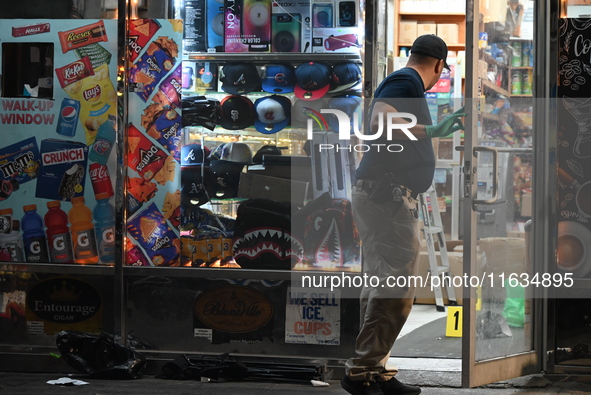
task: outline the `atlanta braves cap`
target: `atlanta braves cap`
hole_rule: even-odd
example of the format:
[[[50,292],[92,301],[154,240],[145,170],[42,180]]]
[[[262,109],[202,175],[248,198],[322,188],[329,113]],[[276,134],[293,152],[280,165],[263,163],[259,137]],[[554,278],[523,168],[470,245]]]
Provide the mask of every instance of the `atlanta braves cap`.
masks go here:
[[[255,117],[251,100],[246,97],[238,95],[225,96],[220,103],[221,109],[220,126],[229,130],[237,130],[244,129],[253,125]]]
[[[294,91],[295,83],[295,75],[294,66],[287,64],[270,64],[265,67],[265,74],[262,80],[262,87],[263,91],[271,93],[288,93]]]
[[[443,39],[433,34],[427,34],[418,37],[413,43],[410,50],[411,54],[414,53],[425,55],[439,59],[444,60],[444,67],[450,71],[450,68],[446,61],[448,50],[447,46]]]
[[[350,62],[335,64],[332,69],[332,82],[331,89],[328,91],[331,93],[335,93],[344,91],[349,89],[360,83],[362,80],[362,73],[360,68],[358,64]]]
[[[251,63],[230,63],[223,66],[220,73],[220,80],[222,83],[222,91],[235,95],[244,94],[251,92],[260,90],[261,82],[258,71],[255,65]]]
[[[291,101],[286,97],[278,95],[267,96],[256,100],[254,105],[257,116],[254,123],[255,128],[260,132],[266,134],[271,134],[276,133],[283,129],[290,123],[291,115]]]
[[[316,100],[324,96],[330,88],[331,82],[331,70],[328,65],[321,63],[310,62],[299,65],[295,71],[296,85],[294,89],[295,96],[301,99],[309,101]]]

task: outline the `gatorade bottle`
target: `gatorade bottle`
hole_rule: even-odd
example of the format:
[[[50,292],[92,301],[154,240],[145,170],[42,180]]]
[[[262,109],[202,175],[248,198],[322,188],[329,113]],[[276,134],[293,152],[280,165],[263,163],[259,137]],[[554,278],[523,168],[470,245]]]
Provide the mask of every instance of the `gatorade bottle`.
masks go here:
[[[49,256],[46,242],[46,238],[44,230],[43,220],[40,215],[36,212],[37,208],[35,204],[23,206],[23,210],[25,213],[21,221],[21,225],[23,232],[23,238],[26,260],[30,263],[44,263],[49,262]]]
[[[115,257],[115,209],[109,202],[109,194],[105,192],[96,195],[97,203],[93,211],[95,222],[95,231],[97,239],[99,258],[102,263],[114,263]]]
[[[109,115],[108,120],[101,124],[97,132],[97,135],[95,141],[91,147],[88,159],[94,162],[104,165],[106,164],[116,139],[116,132],[115,127],[116,117],[112,115]]]
[[[98,258],[94,228],[92,222],[92,211],[86,206],[84,197],[75,197],[71,199],[72,207],[68,213],[68,217],[71,224],[71,230],[74,260],[75,263],[84,264],[94,264],[98,263]]]
[[[46,231],[51,261],[55,263],[72,263],[74,262],[72,250],[72,245],[70,233],[68,226],[68,215],[60,208],[61,204],[60,201],[52,201],[47,203],[48,211],[45,215],[44,219],[47,230]]]
[[[20,235],[20,221],[16,220],[12,220],[11,232],[7,234],[0,234],[0,248],[6,250],[10,255],[10,261],[15,262],[24,262],[25,259],[23,251],[23,246],[22,239]]]

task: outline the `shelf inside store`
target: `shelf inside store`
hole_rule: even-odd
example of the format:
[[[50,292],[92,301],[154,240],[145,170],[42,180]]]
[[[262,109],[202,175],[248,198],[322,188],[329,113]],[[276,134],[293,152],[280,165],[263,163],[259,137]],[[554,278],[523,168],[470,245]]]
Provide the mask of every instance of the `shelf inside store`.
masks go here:
[[[485,87],[497,93],[506,97],[511,97],[510,93],[506,90],[498,86],[487,80],[483,79],[481,79],[483,87]]]
[[[499,114],[483,113],[481,115],[483,119],[494,121],[500,121],[502,120]]]
[[[125,276],[152,276],[156,275],[160,277],[186,277],[190,275],[189,270],[193,274],[198,274],[200,278],[222,278],[245,279],[282,280],[296,280],[305,275],[313,275],[341,273],[341,271],[336,270],[277,270],[255,269],[231,268],[205,268],[183,267],[157,267],[135,266],[123,266],[123,272]],[[363,275],[359,272],[353,272],[346,270],[342,271],[346,276],[357,277]]]
[[[516,98],[520,97],[523,98],[531,98],[534,96],[531,94],[512,94],[509,96]]]
[[[400,10],[399,15],[420,16],[428,16],[434,19],[434,15],[438,17],[452,17],[457,16],[455,17],[461,18],[465,17],[465,13],[461,12],[435,12],[437,13],[431,12],[415,12],[405,11],[401,11]]]
[[[315,60],[328,62],[355,61],[361,63],[361,58],[359,54],[353,53],[340,53],[336,54],[328,53],[259,53],[255,52],[233,53],[217,52],[215,53],[189,53],[183,61],[197,61],[204,60],[220,62],[244,62],[267,63],[280,61],[285,62],[287,58],[291,62],[308,62],[313,59]]]
[[[90,275],[113,275],[115,268],[112,266],[93,264],[89,265],[73,264],[38,263],[23,263],[7,262],[0,264],[0,271],[38,273],[63,274]]]

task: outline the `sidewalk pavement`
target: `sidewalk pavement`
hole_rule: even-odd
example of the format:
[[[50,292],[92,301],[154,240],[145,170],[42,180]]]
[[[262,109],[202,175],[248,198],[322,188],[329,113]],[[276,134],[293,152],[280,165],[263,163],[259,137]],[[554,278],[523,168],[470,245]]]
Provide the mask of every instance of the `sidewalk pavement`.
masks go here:
[[[215,395],[255,395],[266,394],[289,395],[343,395],[347,394],[340,386],[339,380],[329,380],[330,387],[315,387],[310,384],[278,383],[258,381],[226,382],[203,382],[190,380],[184,381],[160,379],[150,375],[134,380],[105,380],[93,379],[84,374],[38,373],[20,373],[0,372],[0,395],[24,394],[71,395],[126,395],[131,394],[154,395],[194,395],[198,394]],[[479,388],[460,388],[460,372],[419,372],[401,371],[398,376],[401,381],[411,384],[420,384],[424,395],[456,395],[461,394],[474,395],[529,394],[591,394],[591,377],[579,376],[575,377],[532,375],[494,384]],[[90,383],[82,386],[64,386],[46,384],[50,380],[55,380],[62,377],[67,377]]]

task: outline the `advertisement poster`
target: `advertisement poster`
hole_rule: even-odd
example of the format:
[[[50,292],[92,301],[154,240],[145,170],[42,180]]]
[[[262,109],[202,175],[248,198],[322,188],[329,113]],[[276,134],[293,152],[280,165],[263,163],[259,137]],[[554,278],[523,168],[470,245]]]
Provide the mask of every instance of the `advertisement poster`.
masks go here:
[[[29,20],[9,19],[0,22],[2,90],[0,100],[0,128],[2,135],[0,150],[0,261],[43,263],[113,264],[115,251],[114,225],[115,217],[113,194],[116,168],[117,110],[116,79],[117,75],[117,20]]]
[[[126,261],[127,265],[168,266],[179,266],[181,249],[179,236],[180,212],[180,151],[182,132],[181,101],[182,82],[181,78],[182,64],[180,55],[183,36],[182,20],[154,19],[138,19],[129,21],[129,33],[128,50],[131,62],[128,68],[128,79],[130,84],[128,122],[126,133],[127,138],[125,187],[127,196],[127,217]]]
[[[574,278],[590,276],[591,268],[591,254],[589,250],[591,243],[591,122],[589,116],[591,109],[591,100],[588,95],[591,88],[591,59],[589,55],[589,43],[591,39],[591,18],[565,18],[560,20],[559,59],[558,69],[559,73],[558,100],[558,167],[558,178],[559,182],[558,195],[558,268],[564,272],[572,273]]]
[[[287,292],[285,334],[285,343],[291,343],[325,345],[340,345],[341,301],[339,290],[294,288],[289,287]]]
[[[194,304],[194,314],[193,337],[198,338],[206,338],[211,344],[234,343],[259,343],[267,338],[272,339],[277,308],[274,304],[285,291],[285,287],[280,284],[268,284],[264,281],[252,281],[246,280],[247,285],[235,284],[225,284],[221,281],[216,284],[200,293],[196,298]],[[237,282],[231,279],[226,282]]]

